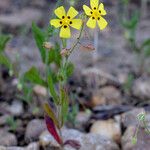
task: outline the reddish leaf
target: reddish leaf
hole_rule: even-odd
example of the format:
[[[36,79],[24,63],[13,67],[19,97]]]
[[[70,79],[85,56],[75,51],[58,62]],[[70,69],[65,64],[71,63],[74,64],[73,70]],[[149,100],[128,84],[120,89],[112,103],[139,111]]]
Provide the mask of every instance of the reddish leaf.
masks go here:
[[[47,127],[48,130],[57,142],[61,145],[63,144],[63,142],[61,138],[57,132],[56,127],[55,129],[55,125],[53,121],[50,117],[46,116],[45,115],[45,119]]]
[[[79,142],[80,141],[72,140],[68,140],[66,141],[65,141],[64,145],[69,145],[74,148],[76,149],[80,149],[81,145]]]
[[[59,127],[59,123],[51,107],[48,103],[45,103],[43,106],[45,111],[49,117],[53,120],[54,124],[58,127],[56,128],[61,128]]]

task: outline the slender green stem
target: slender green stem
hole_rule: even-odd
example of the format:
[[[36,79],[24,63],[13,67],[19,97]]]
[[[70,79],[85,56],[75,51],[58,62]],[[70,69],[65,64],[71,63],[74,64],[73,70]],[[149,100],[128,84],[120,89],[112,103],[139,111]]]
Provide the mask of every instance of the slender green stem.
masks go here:
[[[63,38],[61,39],[62,41],[63,49],[67,47],[67,40]]]
[[[150,130],[147,126],[147,125],[146,121],[143,121],[144,127],[146,130],[148,134],[150,134]]]
[[[45,70],[46,80],[48,84],[48,77],[50,72],[48,63],[49,59],[49,52],[46,48],[46,55],[45,66]],[[49,97],[49,90],[48,89],[50,88],[47,88],[47,100]]]
[[[83,30],[84,26],[83,24],[82,27],[83,28],[81,28],[79,36],[76,41],[73,45],[69,52],[69,56],[68,54],[65,58],[63,58],[62,64],[60,68],[60,73],[67,70],[66,69],[66,68],[68,64],[68,59],[71,54],[75,48],[78,44],[82,35]],[[60,100],[59,104],[56,106],[57,112],[57,116],[59,120],[62,120],[61,115],[62,117],[61,111],[62,113],[61,109],[62,111],[61,98],[61,94],[59,96]],[[61,90],[62,90],[66,80],[66,77],[65,80],[64,78],[62,82],[61,78],[58,83],[59,90],[60,92],[58,93],[61,93]],[[66,39],[62,39],[62,43],[64,50],[67,46],[67,44]],[[59,135],[62,137],[60,128],[59,131]],[[61,122],[60,123],[61,125]]]
[[[95,62],[97,60],[98,54],[98,39],[99,41],[98,32],[99,34],[97,26],[94,31],[94,45],[95,51],[93,53],[93,61]]]
[[[76,41],[73,45],[71,49],[70,48],[70,53],[68,57],[69,57],[77,45],[78,45],[83,32],[84,27],[84,23],[83,23],[81,28],[79,36]]]

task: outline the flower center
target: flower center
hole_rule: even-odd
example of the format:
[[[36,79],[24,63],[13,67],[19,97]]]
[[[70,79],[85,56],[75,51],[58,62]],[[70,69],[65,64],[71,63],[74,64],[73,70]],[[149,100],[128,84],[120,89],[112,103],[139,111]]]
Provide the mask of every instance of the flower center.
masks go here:
[[[61,18],[60,23],[65,29],[66,27],[67,29],[68,25],[72,24],[71,17],[69,16],[62,16],[62,20]]]
[[[90,12],[91,14],[92,19],[100,20],[101,15],[101,11],[96,9],[94,9]]]

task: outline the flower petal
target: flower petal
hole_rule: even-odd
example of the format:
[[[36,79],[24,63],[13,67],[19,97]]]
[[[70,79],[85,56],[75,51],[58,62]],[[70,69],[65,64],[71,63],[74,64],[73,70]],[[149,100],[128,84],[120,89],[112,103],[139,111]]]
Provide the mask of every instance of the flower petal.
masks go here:
[[[90,0],[90,4],[92,9],[94,9],[96,7],[97,10],[99,4],[99,0]]]
[[[94,18],[93,20],[91,16],[89,19],[90,20],[88,20],[86,25],[90,28],[95,28],[96,24],[96,20]]]
[[[59,19],[52,19],[51,21],[50,19],[50,24],[54,26],[56,28],[60,27],[61,26],[63,25],[61,24]]]
[[[70,20],[71,19],[78,15],[78,11],[76,11],[74,7],[70,7],[67,13],[67,16],[70,16]]]
[[[98,9],[101,11],[101,15],[106,15],[107,14],[104,8],[104,6],[102,2],[101,4],[100,4]]]
[[[106,28],[107,24],[108,24],[106,20],[102,17],[101,16],[99,21],[98,19],[98,25],[101,31],[102,30],[105,28]]]
[[[84,5],[83,4],[83,8],[84,10],[86,15],[91,16],[91,11],[92,11],[88,6]]]
[[[63,26],[62,25],[60,32],[60,37],[63,38],[70,38],[71,36],[70,27],[68,25],[66,28]]]
[[[61,19],[62,19],[62,16],[66,16],[66,14],[65,10],[63,6],[58,7],[57,10],[56,8],[54,12],[55,14],[55,15]]]
[[[78,30],[81,28],[82,24],[82,20],[80,19],[74,19],[70,22],[73,22],[69,25],[72,27]]]

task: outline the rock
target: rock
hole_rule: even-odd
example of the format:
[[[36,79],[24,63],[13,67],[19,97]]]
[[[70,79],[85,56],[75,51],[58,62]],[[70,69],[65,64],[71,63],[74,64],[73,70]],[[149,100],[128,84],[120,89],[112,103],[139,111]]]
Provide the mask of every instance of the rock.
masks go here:
[[[0,146],[0,150],[7,150],[6,147],[2,146]]]
[[[97,88],[97,87],[106,85],[107,83],[111,83],[116,85],[120,85],[119,81],[113,76],[112,75],[107,73],[103,71],[98,68],[95,68],[91,67],[93,68],[84,69],[81,73],[82,76],[86,83],[89,88],[91,87],[92,88]]]
[[[9,114],[12,114],[14,116],[18,116],[22,115],[24,111],[23,108],[23,103],[21,101],[15,100],[14,100],[11,105],[6,108],[7,111],[11,113]]]
[[[38,22],[39,22],[42,16],[42,12],[40,10],[31,8],[25,8],[20,11],[10,14],[1,14],[0,17],[0,24],[6,26],[10,26],[14,28],[15,27],[22,26],[26,24],[28,26],[30,26],[31,25],[33,21]]]
[[[94,107],[92,110],[92,112],[91,119],[100,120],[105,120],[115,117],[117,115],[119,115],[132,109],[134,108],[132,106],[124,105],[114,105],[116,106],[112,105],[101,105]]]
[[[103,121],[104,120],[96,121],[91,127],[90,131],[91,133],[100,134],[103,138],[103,136],[115,141],[115,142],[120,143],[121,137],[121,130],[120,125],[119,123],[114,121],[115,120],[110,119],[109,120]]]
[[[38,139],[40,135],[46,128],[46,126],[44,120],[37,119],[33,119],[35,120],[32,120],[28,123],[25,134],[25,139],[30,140],[28,141],[33,141]]]
[[[16,146],[17,144],[17,139],[15,135],[6,131],[2,130],[0,130],[0,145],[7,146]]]
[[[16,146],[11,146],[13,147],[7,147],[6,150],[25,150],[25,148]]]
[[[3,148],[4,148],[4,149],[5,150],[39,150],[39,143],[38,142],[34,142],[32,143],[31,143],[26,147],[13,146],[9,147],[6,148],[6,147],[2,147]],[[0,149],[1,150],[4,150],[1,148],[1,146]]]
[[[35,85],[37,86],[34,86],[33,90],[35,93],[36,94],[40,96],[42,96],[46,97],[47,93],[47,91],[45,87],[39,85]]]
[[[0,0],[0,11],[3,10],[5,10],[9,8],[10,4],[10,0]]]
[[[120,100],[122,99],[121,94],[119,90],[112,86],[108,86],[104,87],[94,92],[96,93],[93,93],[92,100],[92,105],[94,106],[108,104],[114,105],[121,104],[122,101]]]
[[[135,130],[135,126],[133,127],[134,126],[129,126],[125,132],[122,138],[122,149],[125,150],[149,150],[150,142],[150,134],[145,133],[145,131],[144,130],[140,128],[137,136],[137,142],[134,146],[134,144],[132,144],[132,138],[134,134]]]
[[[124,113],[121,115],[121,121],[124,127],[133,126],[137,126],[139,122],[137,119],[138,114],[143,113],[141,112],[145,112],[146,111],[142,108],[136,108],[132,110]]]
[[[39,150],[39,143],[35,142],[31,143],[30,143],[25,150]]]
[[[4,125],[5,124],[7,119],[9,116],[10,115],[4,115],[0,116],[0,125]]]
[[[69,139],[71,139],[76,140],[80,142],[81,146],[80,150],[118,150],[118,147],[114,142],[107,138],[105,138],[100,135],[92,134],[93,133],[88,134],[84,134],[76,130],[72,129],[63,129],[62,132],[63,140],[65,141]],[[49,133],[48,131],[44,131],[41,135],[39,141],[40,139],[40,143],[46,150],[51,149],[60,150],[59,145],[57,143]],[[76,150],[68,145],[66,145],[64,149],[65,150]],[[48,146],[47,147],[47,148],[44,147]]]
[[[122,84],[125,84],[127,82],[128,78],[128,73],[124,72],[122,73],[118,73],[117,76],[118,81]]]
[[[146,99],[150,99],[150,79],[146,78],[140,78],[136,80],[135,80],[133,84],[132,90],[134,95],[144,100]]]
[[[105,105],[106,103],[106,99],[100,95],[99,96],[99,92],[95,93],[94,94],[92,97],[91,104],[92,102],[92,107],[94,107],[100,105]]]
[[[39,0],[35,0],[37,1],[32,1],[30,2],[32,6],[43,8],[45,5],[46,7],[46,1],[42,0],[43,1]]]
[[[90,112],[79,112],[76,117],[76,123],[75,127],[81,130],[82,131],[85,127],[85,126],[90,118],[91,114]]]

